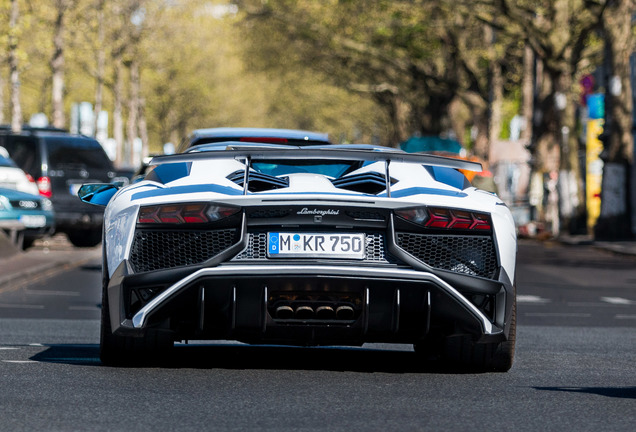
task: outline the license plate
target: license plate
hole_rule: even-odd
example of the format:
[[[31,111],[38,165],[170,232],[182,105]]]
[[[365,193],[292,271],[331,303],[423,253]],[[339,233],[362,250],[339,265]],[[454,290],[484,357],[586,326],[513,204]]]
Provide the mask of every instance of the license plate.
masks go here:
[[[22,215],[19,219],[22,224],[27,228],[38,228],[46,226],[46,217],[42,215]]]
[[[328,233],[297,233],[273,232],[268,234],[268,256],[272,258],[281,257],[305,257],[309,258],[314,257],[356,259],[363,259],[365,255],[365,235],[360,233],[352,234]]]

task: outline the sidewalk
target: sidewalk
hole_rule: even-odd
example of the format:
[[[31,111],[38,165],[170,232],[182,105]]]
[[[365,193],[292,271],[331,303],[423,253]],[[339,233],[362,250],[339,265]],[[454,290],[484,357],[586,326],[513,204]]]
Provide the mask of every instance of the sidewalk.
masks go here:
[[[35,243],[33,247],[25,251],[20,251],[5,243],[0,238],[0,248],[3,252],[0,256],[0,291],[11,286],[18,281],[40,276],[49,273],[55,269],[61,270],[76,267],[100,258],[102,253],[101,245],[91,248],[75,248],[66,241],[65,237],[60,235],[44,241],[40,240]]]
[[[636,241],[631,240],[623,241],[595,241],[592,236],[574,236],[561,234],[556,240],[567,245],[578,246],[582,246],[584,245],[611,252],[624,255],[631,255],[636,256]]]

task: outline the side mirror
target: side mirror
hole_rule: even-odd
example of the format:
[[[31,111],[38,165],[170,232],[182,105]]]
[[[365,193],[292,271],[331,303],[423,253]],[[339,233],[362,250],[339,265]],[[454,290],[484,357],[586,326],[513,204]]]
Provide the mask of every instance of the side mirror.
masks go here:
[[[116,194],[119,189],[118,185],[112,184],[103,184],[85,184],[81,186],[78,192],[79,198],[84,202],[95,205],[102,206],[106,206],[112,197]]]

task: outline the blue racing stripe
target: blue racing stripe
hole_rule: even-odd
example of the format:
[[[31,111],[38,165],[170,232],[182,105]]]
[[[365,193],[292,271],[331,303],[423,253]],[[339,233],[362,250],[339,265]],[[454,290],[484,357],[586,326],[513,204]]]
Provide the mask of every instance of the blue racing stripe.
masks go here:
[[[429,195],[447,196],[456,197],[465,197],[468,195],[466,193],[435,188],[417,187],[413,187],[400,190],[391,190],[391,198],[398,198],[422,194]],[[377,196],[383,197],[387,196],[386,192]]]
[[[133,200],[155,197],[177,195],[205,192],[210,192],[228,195],[242,195],[244,191],[235,189],[230,187],[211,184],[201,184],[197,185],[188,185],[157,189],[135,193],[132,197]]]

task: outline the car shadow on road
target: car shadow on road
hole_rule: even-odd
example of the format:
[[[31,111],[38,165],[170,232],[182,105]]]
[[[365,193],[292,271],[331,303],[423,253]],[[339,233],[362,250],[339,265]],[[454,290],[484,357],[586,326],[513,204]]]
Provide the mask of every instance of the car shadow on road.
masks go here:
[[[434,358],[425,358],[410,351],[387,350],[383,349],[328,347],[312,348],[281,346],[256,346],[237,344],[214,344],[210,345],[176,345],[169,356],[153,359],[142,364],[133,365],[134,367],[216,369],[251,370],[304,370],[400,373],[461,373],[470,372],[451,367]],[[98,345],[60,345],[49,345],[46,349],[31,357],[32,361],[87,366],[101,366]]]
[[[607,397],[629,399],[636,399],[636,387],[533,387],[537,390],[560,392],[594,394]]]

